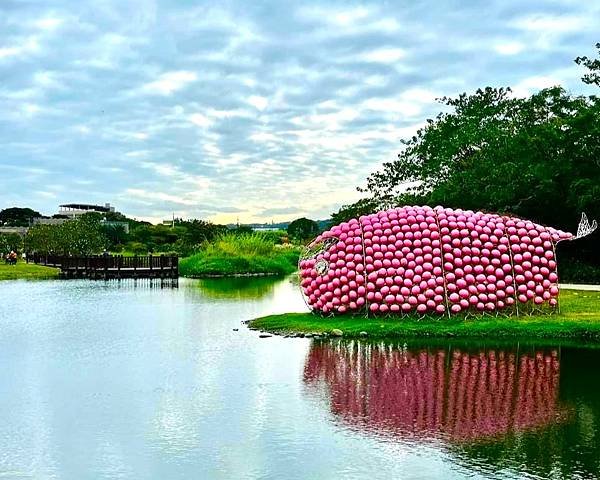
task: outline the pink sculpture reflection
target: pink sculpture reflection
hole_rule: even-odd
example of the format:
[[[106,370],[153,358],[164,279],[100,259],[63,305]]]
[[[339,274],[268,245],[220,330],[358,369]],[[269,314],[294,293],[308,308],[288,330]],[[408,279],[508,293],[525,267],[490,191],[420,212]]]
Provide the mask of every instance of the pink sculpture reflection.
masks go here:
[[[560,364],[556,351],[517,355],[511,352],[487,351],[474,354],[455,350],[450,353],[444,350],[413,352],[381,345],[332,343],[312,344],[305,367],[304,378],[309,385],[325,387],[333,413],[354,425],[370,430],[394,432],[400,435],[416,435],[465,442],[503,435],[510,432],[539,428],[564,419],[567,411],[558,401]]]

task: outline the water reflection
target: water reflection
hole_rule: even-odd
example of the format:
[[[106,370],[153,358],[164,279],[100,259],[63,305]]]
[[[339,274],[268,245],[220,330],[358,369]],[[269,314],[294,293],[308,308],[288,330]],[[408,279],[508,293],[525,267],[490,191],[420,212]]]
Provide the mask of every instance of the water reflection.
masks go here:
[[[472,352],[455,349],[411,350],[384,344],[335,342],[337,343],[313,343],[305,366],[304,377],[306,383],[326,390],[331,409],[335,414],[354,425],[371,431],[392,433],[405,437],[416,436],[422,439],[436,438],[461,443],[490,439],[512,433],[541,428],[566,419],[570,410],[559,402],[560,361],[557,349],[520,353],[502,350],[484,350]]]
[[[216,299],[235,299],[239,300],[250,299],[259,299],[273,293],[275,286],[282,281],[276,277],[228,277],[224,278],[214,278],[200,279],[195,282],[190,284],[193,288],[197,288],[201,290],[204,297]]]

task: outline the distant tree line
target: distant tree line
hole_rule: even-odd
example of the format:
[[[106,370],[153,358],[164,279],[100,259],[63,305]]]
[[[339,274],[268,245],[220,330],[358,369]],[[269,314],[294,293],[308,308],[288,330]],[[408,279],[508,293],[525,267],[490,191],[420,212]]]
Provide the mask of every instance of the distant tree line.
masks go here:
[[[575,231],[582,211],[590,217],[600,219],[600,98],[595,95],[573,95],[558,85],[538,92],[526,98],[516,98],[509,88],[483,88],[472,94],[463,93],[456,98],[444,97],[439,101],[449,109],[430,120],[411,137],[402,141],[403,148],[395,161],[385,163],[381,169],[368,177],[363,200],[344,207],[331,216],[336,223],[384,208],[408,204],[442,205],[451,207],[513,214],[568,231]],[[562,243],[560,250],[562,275],[580,281],[600,281],[600,252],[597,233],[583,241]],[[600,86],[600,60],[580,56],[574,61],[589,70],[582,79],[586,84]]]
[[[112,253],[145,255],[149,253],[170,253],[182,256],[187,256],[203,248],[205,244],[226,233],[237,235],[250,234],[253,230],[249,226],[241,225],[233,229],[206,221],[195,219],[188,220],[176,219],[168,223],[154,225],[148,222],[134,220],[118,212],[95,213],[90,212],[56,225],[37,224],[30,227],[24,239],[16,234],[0,234],[0,252],[13,250],[18,251],[72,255],[86,255],[102,253],[105,249]],[[322,229],[318,222],[305,218],[300,218],[290,223],[287,231],[261,232],[264,237],[269,237],[274,244],[290,241],[304,243],[315,237]],[[0,217],[4,225],[17,226],[29,226],[32,218],[41,217],[39,213],[29,208],[12,207],[0,211]],[[119,222],[126,222],[130,226],[128,231]]]

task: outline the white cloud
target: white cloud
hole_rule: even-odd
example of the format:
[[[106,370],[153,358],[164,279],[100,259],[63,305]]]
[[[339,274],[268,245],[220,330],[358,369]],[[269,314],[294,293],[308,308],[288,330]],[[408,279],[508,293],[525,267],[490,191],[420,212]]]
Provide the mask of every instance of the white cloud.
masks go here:
[[[206,116],[200,113],[196,113],[189,116],[189,121],[193,123],[193,124],[202,128],[206,128],[210,126],[213,122]]]
[[[0,60],[5,59],[12,57],[19,57],[40,51],[40,46],[37,37],[33,36],[23,39],[21,42],[11,46],[0,47]]]
[[[494,45],[494,50],[498,53],[502,55],[516,55],[520,53],[525,49],[525,45],[523,43],[516,41],[507,41],[503,42],[499,42]]]
[[[406,53],[404,49],[398,48],[379,48],[381,49],[372,50],[359,56],[360,59],[369,62],[391,64],[395,63],[399,60],[405,57]]]
[[[555,76],[532,76],[521,81],[511,88],[515,97],[523,97],[531,95],[532,93],[541,89],[548,88],[561,84],[561,80]]]
[[[52,31],[56,30],[59,26],[63,24],[63,19],[56,17],[48,16],[50,17],[43,17],[33,22],[33,26],[41,30],[48,31]]]
[[[269,102],[267,98],[265,97],[256,95],[252,95],[247,99],[247,103],[248,103],[253,106],[257,109],[261,111],[264,110],[267,106]]]
[[[198,77],[195,72],[182,70],[183,71],[174,71],[161,74],[158,79],[145,84],[142,87],[142,91],[149,94],[170,95],[179,90],[184,88],[189,84],[196,81]]]
[[[555,33],[576,32],[582,30],[589,26],[591,20],[589,17],[574,15],[559,15],[538,14],[531,15],[521,18],[514,22],[515,27],[523,30],[535,32],[550,33],[557,34]]]
[[[273,142],[277,141],[277,137],[274,134],[265,132],[260,132],[251,135],[250,138],[252,140],[259,143]]]

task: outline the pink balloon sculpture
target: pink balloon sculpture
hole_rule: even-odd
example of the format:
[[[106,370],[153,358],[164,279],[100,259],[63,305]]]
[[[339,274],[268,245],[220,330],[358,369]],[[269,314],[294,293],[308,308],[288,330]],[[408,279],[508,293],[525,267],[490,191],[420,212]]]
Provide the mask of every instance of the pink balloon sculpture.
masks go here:
[[[407,313],[457,313],[468,310],[489,312],[521,304],[557,306],[558,293],[555,250],[556,242],[575,238],[572,234],[509,216],[439,207],[406,206],[360,217],[337,225],[321,234],[308,246],[299,263],[302,291],[311,310],[327,313],[366,312],[370,314]]]

